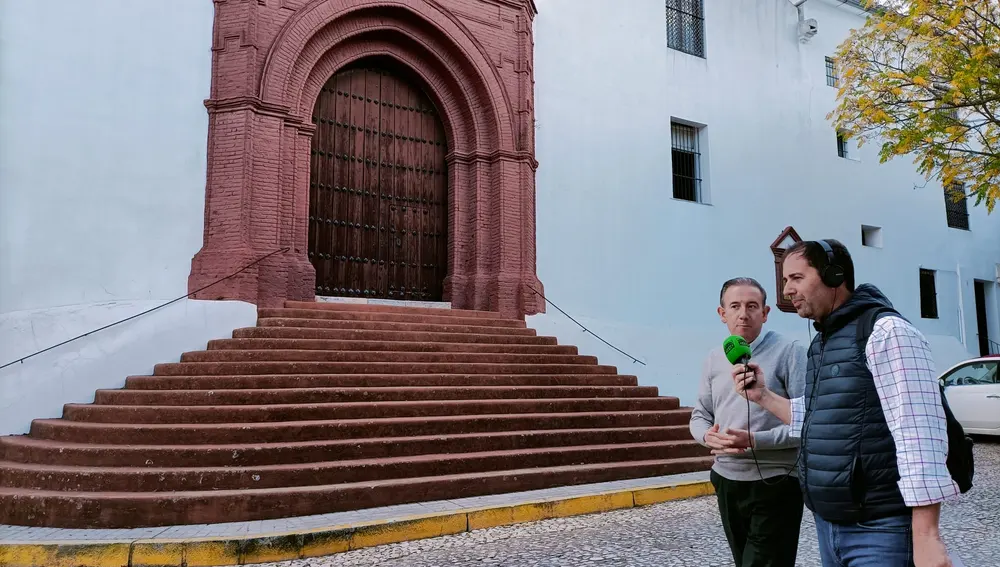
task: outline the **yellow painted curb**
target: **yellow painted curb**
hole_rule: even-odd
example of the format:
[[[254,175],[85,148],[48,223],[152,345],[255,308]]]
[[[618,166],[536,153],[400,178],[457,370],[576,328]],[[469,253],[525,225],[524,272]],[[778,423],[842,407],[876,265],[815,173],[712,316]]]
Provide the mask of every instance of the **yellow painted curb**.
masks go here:
[[[362,548],[460,533],[492,527],[556,518],[583,515],[709,495],[715,493],[711,482],[706,480],[656,487],[640,488],[570,497],[546,499],[510,505],[462,510],[298,532],[267,534],[249,537],[160,540],[69,542],[26,542],[0,543],[0,567],[217,567],[281,561],[329,555]]]

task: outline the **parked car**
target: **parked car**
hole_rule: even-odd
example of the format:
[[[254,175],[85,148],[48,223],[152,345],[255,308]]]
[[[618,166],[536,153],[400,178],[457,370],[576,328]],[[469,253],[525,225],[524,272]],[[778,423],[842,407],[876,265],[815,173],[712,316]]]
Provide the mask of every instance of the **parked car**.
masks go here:
[[[945,395],[955,416],[967,433],[972,434],[1000,436],[1000,363],[1000,355],[988,355],[964,361],[950,368],[940,376],[940,380],[945,387]]]

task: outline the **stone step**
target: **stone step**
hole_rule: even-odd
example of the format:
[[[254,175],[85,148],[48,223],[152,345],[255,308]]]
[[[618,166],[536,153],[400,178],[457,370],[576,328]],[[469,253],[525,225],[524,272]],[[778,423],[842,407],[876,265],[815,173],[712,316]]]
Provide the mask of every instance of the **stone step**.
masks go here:
[[[590,364],[538,364],[450,362],[204,362],[160,363],[154,366],[154,376],[187,375],[249,375],[272,374],[356,374],[361,373],[384,374],[584,374],[617,374],[617,369],[613,366]]]
[[[558,447],[450,454],[431,454],[411,456],[243,467],[136,468],[132,467],[76,467],[0,462],[0,486],[39,490],[85,492],[163,492],[245,490],[366,482],[402,478],[489,472],[530,468],[574,465],[581,462],[598,463],[660,460],[706,456],[709,451],[692,440],[586,446]]]
[[[434,314],[395,312],[360,311],[309,309],[270,308],[260,308],[257,316],[262,319],[274,318],[283,319],[316,319],[334,321],[361,322],[391,322],[440,325],[456,325],[474,327],[497,328],[526,328],[525,321],[514,319],[450,316],[447,310],[439,310]]]
[[[557,345],[556,337],[538,336],[532,333],[513,334],[452,333],[432,331],[399,331],[352,328],[331,328],[297,327],[287,325],[243,328],[234,330],[233,337],[237,339],[256,338],[306,339],[344,340],[431,343],[435,342],[448,343],[462,343],[504,345]]]
[[[125,388],[132,390],[171,390],[280,389],[347,387],[381,388],[390,387],[476,387],[561,386],[636,386],[638,382],[637,376],[611,374],[431,374],[361,374],[211,375],[131,376],[126,379]]]
[[[506,319],[498,311],[489,311],[467,310],[449,308],[421,307],[398,305],[346,302],[319,302],[285,301],[284,307],[291,309],[301,309],[344,312],[387,313],[430,315],[438,316],[444,314],[451,317],[459,317],[489,319]]]
[[[18,488],[0,488],[0,517],[9,523],[62,528],[129,528],[258,520],[311,515],[424,501],[442,500],[571,485],[694,472],[708,469],[714,460],[711,456],[661,460],[569,465],[424,477],[391,479],[334,485],[244,490],[221,490],[217,491],[102,493],[47,491]]]
[[[479,326],[456,324],[400,322],[372,321],[358,321],[304,318],[259,318],[256,324],[260,327],[284,327],[307,328],[336,329],[354,329],[401,332],[463,333],[481,335],[494,335],[537,336],[537,331],[532,328],[489,326]]]
[[[324,441],[222,445],[116,445],[71,443],[39,439],[27,436],[0,437],[0,459],[13,462],[71,466],[122,467],[199,467],[248,466],[316,462],[337,459],[344,460],[382,458],[437,453],[460,453],[584,445],[599,445],[617,443],[648,443],[691,439],[688,425],[647,427],[514,431],[420,436],[344,439]]]
[[[261,350],[211,350],[187,352],[182,354],[180,361],[196,363],[217,362],[327,362],[398,363],[465,363],[526,364],[566,364],[597,365],[597,357],[576,354],[500,353],[374,351],[292,350],[280,349],[263,349]]]
[[[94,403],[102,405],[179,406],[297,404],[439,400],[535,399],[548,398],[624,398],[655,397],[659,391],[655,387],[621,386],[489,386],[431,387],[399,387],[309,388],[182,390],[140,390],[126,389],[97,391]]]
[[[384,352],[496,353],[507,354],[550,354],[573,355],[579,354],[577,347],[568,345],[530,344],[511,344],[458,342],[454,343],[427,341],[388,341],[344,340],[293,338],[235,338],[212,340],[208,343],[208,350],[308,350],[331,351]]]
[[[441,435],[531,430],[587,429],[667,426],[687,424],[691,413],[690,407],[671,410],[471,415],[278,422],[202,424],[144,424],[96,423],[57,419],[37,419],[32,422],[30,433],[33,438],[80,443],[159,445],[166,444],[197,445],[256,443],[300,442],[360,438]]]
[[[678,409],[680,400],[670,397],[645,397],[639,398],[461,400],[404,401],[298,404],[187,406],[159,406],[68,404],[64,405],[63,419],[78,422],[117,424],[236,424],[243,423],[312,421],[328,419],[353,420],[384,418],[406,418],[467,415],[634,411],[654,411]]]

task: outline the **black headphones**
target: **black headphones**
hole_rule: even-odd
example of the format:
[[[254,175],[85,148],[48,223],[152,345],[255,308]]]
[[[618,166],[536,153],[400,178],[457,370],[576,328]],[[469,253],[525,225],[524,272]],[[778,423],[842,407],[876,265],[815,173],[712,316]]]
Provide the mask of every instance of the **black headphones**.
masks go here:
[[[834,259],[834,253],[829,243],[825,240],[819,240],[818,243],[825,251],[827,256],[827,264],[820,275],[823,283],[830,288],[837,288],[845,282],[845,275],[843,267],[836,263]]]

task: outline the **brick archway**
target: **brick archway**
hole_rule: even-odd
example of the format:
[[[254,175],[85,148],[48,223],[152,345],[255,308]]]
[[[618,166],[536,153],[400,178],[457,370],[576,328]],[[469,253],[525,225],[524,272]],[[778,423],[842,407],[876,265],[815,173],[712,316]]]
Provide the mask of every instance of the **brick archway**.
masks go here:
[[[439,109],[448,141],[448,272],[444,285],[445,298],[457,308],[498,310],[516,316],[544,312],[544,302],[524,284],[542,292],[535,270],[534,154],[530,22],[535,9],[529,0],[514,9],[512,0],[497,0],[473,21],[493,16],[511,36],[491,47],[507,49],[494,59],[458,14],[448,10],[444,0],[320,0],[274,3],[216,0],[212,96],[206,103],[210,113],[204,244],[193,260],[189,288],[193,291],[279,248],[289,249],[196,296],[201,299],[239,299],[265,306],[279,305],[284,299],[314,299],[315,272],[307,257],[310,141],[314,131],[310,113],[322,86],[339,68],[371,56],[390,57],[413,72],[426,86],[428,95]],[[285,5],[301,5],[294,12]]]

